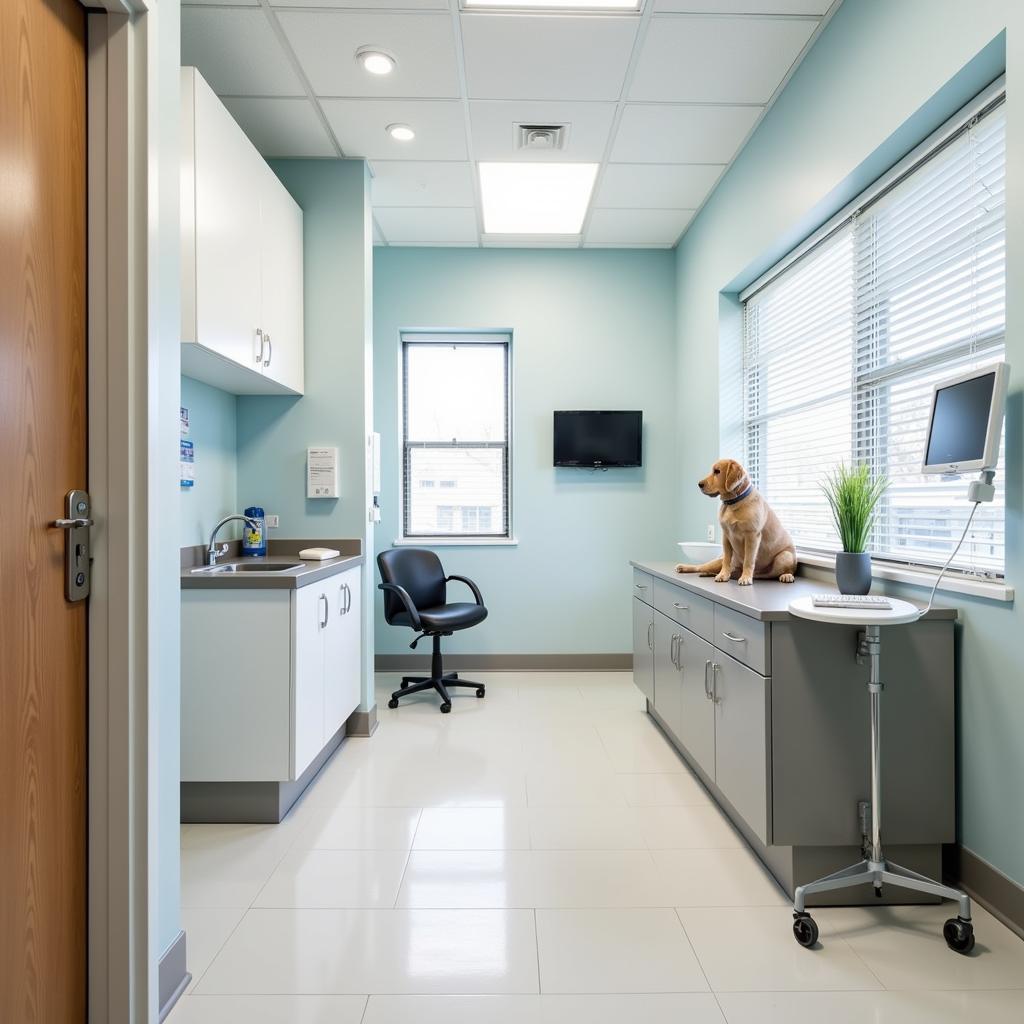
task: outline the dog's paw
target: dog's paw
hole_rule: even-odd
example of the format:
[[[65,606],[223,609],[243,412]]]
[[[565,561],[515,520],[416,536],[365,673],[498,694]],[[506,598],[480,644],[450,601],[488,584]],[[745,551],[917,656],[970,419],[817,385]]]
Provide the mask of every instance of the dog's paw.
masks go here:
[[[714,581],[720,583],[729,581],[731,577],[730,573],[719,572],[714,578]]]
[[[689,564],[683,564],[681,563],[676,565],[675,572],[680,573],[691,573],[696,571],[697,567]]]
[[[738,584],[741,586],[747,586],[752,585],[753,581],[753,577],[748,575],[741,575],[738,580]]]
[[[788,584],[795,582],[795,576],[791,573],[785,573],[779,576],[779,580],[780,582]]]

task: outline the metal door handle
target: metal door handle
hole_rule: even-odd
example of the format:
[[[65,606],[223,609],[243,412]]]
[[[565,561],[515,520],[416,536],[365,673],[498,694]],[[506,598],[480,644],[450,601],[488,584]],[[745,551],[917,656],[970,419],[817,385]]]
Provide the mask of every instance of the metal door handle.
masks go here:
[[[261,365],[263,361],[265,341],[263,332],[261,328],[256,328],[256,335],[260,342],[259,352],[255,359],[256,365]]]
[[[653,626],[653,622],[650,622],[648,629],[648,643],[649,649],[654,650],[653,638],[652,637]]]
[[[65,516],[52,521],[48,526],[65,531],[65,597],[68,602],[79,602],[89,597],[91,581],[91,552],[90,529],[94,524],[91,514],[91,500],[87,490],[73,489],[65,495]]]
[[[266,341],[268,353],[266,361],[263,364],[264,367],[269,367],[271,363],[273,354],[272,339],[269,333],[264,336]]]
[[[712,668],[712,702],[720,705],[721,701],[717,693],[717,685],[720,666],[718,663],[713,663]]]
[[[731,633],[723,631],[722,636],[730,641],[738,643],[747,641],[747,637],[732,635]]]
[[[63,518],[53,521],[52,527],[68,530],[83,528],[87,528],[95,525],[93,520],[88,518],[74,518],[70,519]]]
[[[328,622],[329,612],[329,603],[325,594],[320,594],[318,597],[324,601],[324,614],[323,619],[320,623],[320,628],[326,628]]]
[[[713,700],[709,687],[709,682],[708,677],[710,668],[712,663],[710,660],[706,660],[704,674],[704,686],[706,699]]]

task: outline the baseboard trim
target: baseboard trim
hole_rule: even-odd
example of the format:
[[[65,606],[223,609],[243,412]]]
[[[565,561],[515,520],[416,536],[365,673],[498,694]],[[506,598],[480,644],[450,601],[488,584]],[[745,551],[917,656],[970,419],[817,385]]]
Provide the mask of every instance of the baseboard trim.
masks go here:
[[[618,654],[581,653],[577,654],[456,654],[444,656],[445,668],[453,670],[508,671],[628,671],[632,669],[632,653]],[[379,654],[375,656],[375,669],[380,672],[415,671],[429,671],[431,658],[428,654],[395,655]]]
[[[958,844],[952,844],[944,848],[943,873],[949,881],[962,888],[977,902],[1020,937],[1024,939],[1024,887],[1007,876],[972,851]]]
[[[192,978],[186,967],[186,933],[180,929],[178,935],[160,958],[158,968],[159,1021],[163,1022],[185,990]]]
[[[345,736],[371,737],[379,726],[377,707],[375,703],[369,710],[365,711],[356,709],[348,718],[345,725]]]

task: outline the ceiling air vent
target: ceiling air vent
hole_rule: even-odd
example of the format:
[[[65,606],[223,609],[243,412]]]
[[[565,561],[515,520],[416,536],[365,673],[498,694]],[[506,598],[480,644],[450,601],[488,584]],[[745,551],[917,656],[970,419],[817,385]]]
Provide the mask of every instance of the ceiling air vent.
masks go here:
[[[514,128],[514,143],[516,149],[536,151],[552,151],[564,149],[567,139],[569,126],[565,124],[537,124],[515,123]]]

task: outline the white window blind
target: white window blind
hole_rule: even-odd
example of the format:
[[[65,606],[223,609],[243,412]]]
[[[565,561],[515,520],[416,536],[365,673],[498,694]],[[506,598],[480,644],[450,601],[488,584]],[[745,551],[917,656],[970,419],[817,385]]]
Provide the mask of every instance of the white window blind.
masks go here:
[[[402,336],[403,458],[403,538],[506,538],[510,536],[510,377],[509,372],[510,338],[507,334],[449,335],[408,333]]]
[[[941,565],[950,553],[970,513],[964,482],[919,473],[933,383],[958,372],[1002,357],[1005,326],[1005,102],[999,98],[832,231],[824,239],[745,300],[743,314],[744,431],[747,463],[752,475],[804,551],[830,553],[841,547],[819,484],[837,463],[864,464],[890,481],[869,547],[876,558],[907,564]],[[996,476],[996,501],[980,507],[953,569],[998,578],[1004,571],[1004,475],[1002,461]]]

